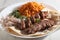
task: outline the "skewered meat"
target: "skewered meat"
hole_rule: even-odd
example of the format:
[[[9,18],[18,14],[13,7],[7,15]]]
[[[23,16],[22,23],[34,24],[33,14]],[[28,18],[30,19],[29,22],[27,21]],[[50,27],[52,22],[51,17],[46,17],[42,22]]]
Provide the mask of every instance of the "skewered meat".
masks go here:
[[[43,20],[40,23],[35,23],[35,24],[30,26],[31,26],[25,29],[24,30],[25,33],[27,33],[27,34],[33,34],[33,33],[36,33],[37,31],[42,31],[51,27],[54,25],[54,21],[53,20]],[[52,22],[53,22],[53,23]],[[52,24],[51,23],[52,23]]]
[[[51,27],[55,24],[53,20],[50,19],[43,19],[39,23],[35,23],[33,24],[34,21],[36,18],[34,18],[34,19],[33,18],[26,18],[26,20],[21,20],[20,24],[19,22],[15,22],[15,25],[18,29],[20,29],[20,30],[24,30],[25,33],[27,33],[27,34],[32,34],[38,32],[38,31],[42,31]],[[37,18],[39,18],[39,16]],[[33,20],[32,19],[33,19]]]
[[[46,15],[49,13],[45,11],[43,12],[40,11],[40,13],[36,13],[36,14],[30,17],[28,17],[24,20],[25,19],[17,20],[17,18],[12,18],[8,19],[8,23],[7,21],[8,24],[6,24],[6,21],[5,24],[8,25],[12,25],[16,27],[14,28],[21,30],[21,31],[26,33],[27,34],[32,34],[37,32],[42,31],[51,27],[54,25],[55,25],[55,21],[49,18],[45,18],[49,15]],[[12,19],[13,19],[13,20],[12,21]],[[37,20],[38,19],[40,20]],[[9,21],[10,21],[10,22],[9,23]],[[39,22],[36,22],[37,21]]]

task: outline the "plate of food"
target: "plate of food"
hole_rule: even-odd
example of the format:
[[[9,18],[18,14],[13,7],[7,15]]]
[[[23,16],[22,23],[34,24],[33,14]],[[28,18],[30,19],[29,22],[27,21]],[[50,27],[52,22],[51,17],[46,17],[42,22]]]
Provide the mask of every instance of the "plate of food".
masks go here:
[[[0,25],[3,30],[4,28],[4,32],[5,31],[9,34],[16,37],[25,38],[37,38],[46,36],[52,33],[58,29],[59,29],[59,27],[60,25],[58,25],[59,15],[58,11],[53,7],[44,3],[32,2],[27,2],[23,3],[17,3],[13,5],[11,5],[6,8],[2,11],[0,13]]]

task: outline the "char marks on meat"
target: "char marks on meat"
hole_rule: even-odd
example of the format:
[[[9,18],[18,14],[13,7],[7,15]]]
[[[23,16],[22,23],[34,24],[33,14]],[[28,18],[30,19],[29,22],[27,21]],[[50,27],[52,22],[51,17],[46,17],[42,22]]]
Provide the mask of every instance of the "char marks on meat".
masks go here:
[[[26,18],[25,20],[23,19],[22,18],[21,22],[14,22],[14,26],[23,32],[25,32],[27,34],[31,34],[42,31],[51,27],[54,25],[55,25],[55,24],[54,20],[53,20],[46,18],[47,16],[47,12],[39,12],[41,13],[37,13],[36,15],[29,17],[31,18]],[[37,18],[42,20],[38,21],[40,22],[38,23],[35,22]]]
[[[41,19],[47,18],[48,14],[48,12],[46,11],[42,12],[40,12],[40,15]]]
[[[26,28],[30,27],[31,23],[32,25],[30,18],[28,18],[25,20],[25,24]]]
[[[35,16],[31,16],[30,19],[33,25],[35,22]]]

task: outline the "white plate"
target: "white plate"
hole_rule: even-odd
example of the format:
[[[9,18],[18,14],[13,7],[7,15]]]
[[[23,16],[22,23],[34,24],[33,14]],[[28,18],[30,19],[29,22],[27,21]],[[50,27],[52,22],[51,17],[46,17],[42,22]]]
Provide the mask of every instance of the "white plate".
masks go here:
[[[2,17],[3,18],[4,17],[5,18],[8,14],[9,16],[9,12],[10,13],[16,8],[19,6],[21,6],[21,5],[26,3],[27,2],[23,3],[17,3],[9,6],[2,11],[1,10],[0,17],[0,21]],[[29,37],[17,36],[13,34],[8,33],[10,34],[10,35],[22,38],[39,38],[37,37]],[[55,11],[57,10],[49,5],[45,4],[42,5],[44,5],[48,8],[52,10],[56,10]],[[1,26],[0,24],[0,28],[3,29],[5,29]],[[45,34],[44,36],[46,36]],[[40,37],[41,37],[41,36],[40,35]]]

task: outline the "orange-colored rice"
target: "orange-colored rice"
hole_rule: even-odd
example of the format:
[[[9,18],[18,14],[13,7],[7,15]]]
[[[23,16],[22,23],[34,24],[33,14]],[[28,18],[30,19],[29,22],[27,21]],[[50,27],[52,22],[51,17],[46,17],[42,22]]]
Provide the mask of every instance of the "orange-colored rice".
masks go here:
[[[18,8],[19,12],[23,15],[24,15],[28,17],[30,17],[35,14],[41,11],[44,7],[43,5],[42,7],[42,5],[35,2],[29,2],[25,4]]]

